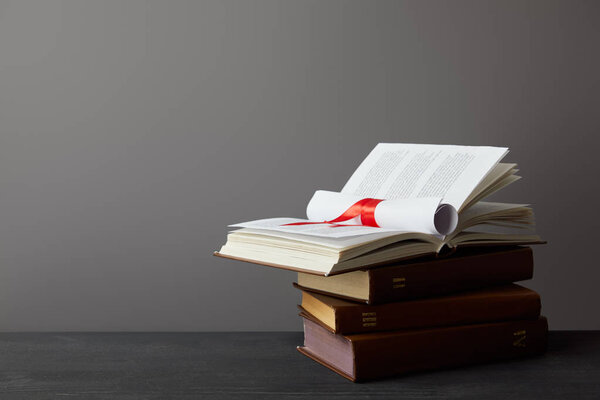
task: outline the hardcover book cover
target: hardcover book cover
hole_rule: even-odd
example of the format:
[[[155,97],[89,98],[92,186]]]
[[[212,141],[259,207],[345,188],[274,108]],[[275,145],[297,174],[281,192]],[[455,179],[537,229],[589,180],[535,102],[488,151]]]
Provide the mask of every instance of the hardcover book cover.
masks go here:
[[[460,249],[453,254],[444,258],[429,258],[414,260],[386,266],[357,271],[326,277],[303,273],[298,274],[298,287],[303,290],[321,293],[350,300],[376,304],[441,295],[531,279],[533,275],[533,253],[530,247],[513,246],[499,249],[495,248],[482,248]]]
[[[334,334],[313,320],[304,317],[305,346],[299,346],[298,351],[344,377],[353,381],[372,380],[412,372],[481,363],[540,354],[545,351],[547,343],[547,321],[544,316],[533,320],[521,320],[447,327],[443,328],[407,330],[350,335]]]
[[[534,319],[539,316],[541,308],[540,295],[534,291],[515,284],[508,285],[438,297],[374,305],[352,302],[316,293],[302,292],[301,316],[315,318],[332,332],[344,334],[457,325],[524,319]]]

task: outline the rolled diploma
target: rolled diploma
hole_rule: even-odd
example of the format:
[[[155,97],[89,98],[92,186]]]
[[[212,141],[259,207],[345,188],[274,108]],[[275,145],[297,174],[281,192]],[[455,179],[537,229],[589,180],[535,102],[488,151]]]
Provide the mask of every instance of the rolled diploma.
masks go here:
[[[418,232],[444,236],[453,232],[458,222],[458,213],[452,205],[442,203],[442,198],[405,198],[407,199],[385,200],[376,205],[374,214],[377,224],[382,228],[410,232]],[[334,192],[319,190],[314,194],[307,207],[307,218],[312,221],[330,221],[340,216],[350,207],[364,197]],[[361,224],[360,216],[339,224]]]

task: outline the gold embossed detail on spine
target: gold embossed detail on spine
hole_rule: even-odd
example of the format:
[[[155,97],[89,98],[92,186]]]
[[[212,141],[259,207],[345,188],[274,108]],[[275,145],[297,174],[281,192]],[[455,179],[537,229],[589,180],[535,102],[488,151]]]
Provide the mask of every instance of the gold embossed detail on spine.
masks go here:
[[[519,347],[523,348],[526,347],[526,330],[520,330],[513,332],[513,346],[515,347]]]
[[[403,277],[398,277],[396,278],[392,278],[392,285],[393,289],[400,288],[402,288],[406,286],[406,279]]]
[[[363,327],[375,327],[377,318],[376,317],[376,312],[364,312],[363,311],[362,316]]]

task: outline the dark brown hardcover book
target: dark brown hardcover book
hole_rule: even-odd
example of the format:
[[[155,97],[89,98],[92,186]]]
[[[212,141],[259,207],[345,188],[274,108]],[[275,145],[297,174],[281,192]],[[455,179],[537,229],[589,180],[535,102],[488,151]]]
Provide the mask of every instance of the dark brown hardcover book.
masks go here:
[[[539,316],[541,307],[540,295],[534,291],[515,284],[508,285],[438,297],[374,305],[368,305],[344,300],[321,294],[302,292],[301,316],[317,318],[323,325],[333,332],[345,334],[447,326],[524,319],[534,319]]]
[[[300,352],[348,379],[355,381],[371,380],[413,372],[488,362],[543,353],[546,349],[547,321],[543,316],[533,320],[521,320],[418,330],[410,330],[350,335],[334,334],[313,320],[304,318],[305,345],[297,348]]]
[[[409,261],[383,267],[354,271],[326,277],[305,273],[298,273],[298,287],[303,290],[312,291],[346,299],[374,304],[379,304],[403,300],[435,296],[531,279],[533,275],[533,255],[530,247],[509,247],[501,250],[486,248],[465,248],[446,258],[432,258]]]

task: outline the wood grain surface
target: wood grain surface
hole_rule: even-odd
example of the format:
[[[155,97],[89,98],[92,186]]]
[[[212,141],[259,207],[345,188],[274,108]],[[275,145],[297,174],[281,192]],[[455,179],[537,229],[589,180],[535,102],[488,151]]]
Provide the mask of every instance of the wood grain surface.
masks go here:
[[[600,399],[600,332],[557,331],[549,333],[549,350],[544,356],[507,362],[416,374],[362,384],[354,384],[298,353],[295,347],[302,343],[302,333],[293,332],[271,333],[0,333],[0,399],[7,399],[245,399],[249,398],[274,399],[322,398],[331,399],[398,399],[485,398]]]

